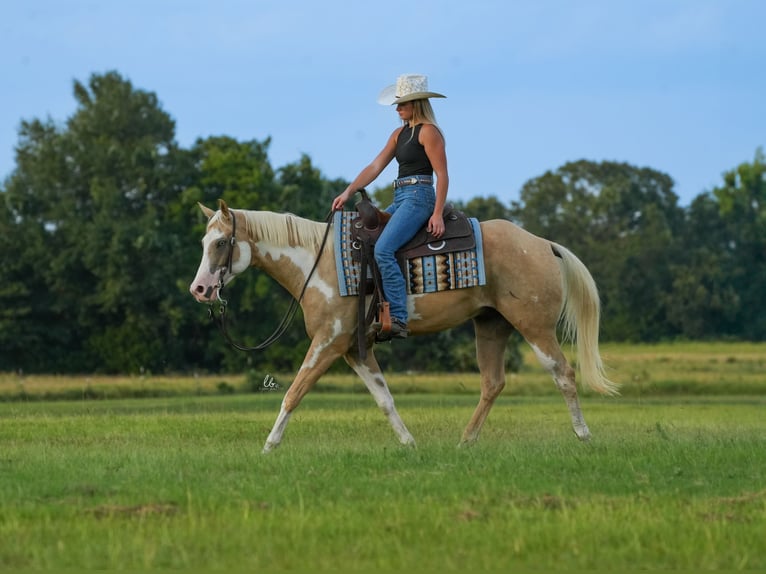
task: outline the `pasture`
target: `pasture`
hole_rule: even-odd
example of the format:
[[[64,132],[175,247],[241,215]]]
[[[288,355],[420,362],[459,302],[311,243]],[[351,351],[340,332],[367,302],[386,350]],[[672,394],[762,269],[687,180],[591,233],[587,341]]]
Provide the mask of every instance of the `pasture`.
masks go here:
[[[147,388],[169,384],[165,378],[79,379],[6,376],[0,384],[0,568],[197,568],[406,569],[607,568],[766,569],[766,526],[764,345],[671,345],[660,347],[604,347],[613,378],[623,383],[623,397],[603,398],[582,392],[582,409],[594,435],[591,443],[579,443],[572,433],[566,406],[549,380],[539,384],[531,360],[510,382],[491,414],[478,444],[468,449],[454,448],[478,398],[476,375],[388,375],[400,413],[418,442],[418,448],[402,448],[369,395],[344,376],[329,377],[322,392],[310,393],[297,412],[279,450],[262,456],[262,443],[274,420],[284,391],[232,394],[245,381],[212,377],[185,381],[184,393],[147,392]],[[90,390],[77,400],[50,400],[70,387]],[[145,399],[124,398],[132,386]]]

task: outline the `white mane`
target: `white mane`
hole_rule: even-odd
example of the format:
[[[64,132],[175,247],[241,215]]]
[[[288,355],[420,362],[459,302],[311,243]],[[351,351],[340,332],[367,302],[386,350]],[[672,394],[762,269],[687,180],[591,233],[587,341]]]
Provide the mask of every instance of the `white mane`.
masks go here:
[[[265,240],[275,245],[283,247],[290,247],[301,246],[319,248],[323,239],[325,230],[325,224],[298,217],[292,214],[263,211],[257,211],[243,210],[245,218],[248,235],[255,240]]]

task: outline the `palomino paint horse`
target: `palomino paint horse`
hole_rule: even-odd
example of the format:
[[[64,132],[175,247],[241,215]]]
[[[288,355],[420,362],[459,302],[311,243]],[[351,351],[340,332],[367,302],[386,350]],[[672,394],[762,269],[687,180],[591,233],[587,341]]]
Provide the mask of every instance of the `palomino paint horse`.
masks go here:
[[[481,375],[481,399],[462,435],[461,445],[475,442],[496,398],[505,386],[504,357],[505,344],[515,328],[531,346],[544,369],[551,374],[568,407],[576,436],[583,441],[591,437],[579,405],[574,371],[563,354],[555,331],[560,320],[566,338],[577,344],[577,362],[584,385],[602,394],[616,394],[617,386],[606,378],[598,348],[600,304],[595,283],[583,263],[566,248],[534,235],[503,219],[481,222],[487,285],[408,297],[409,328],[412,335],[433,333],[455,327],[472,318],[475,327],[477,359]],[[327,225],[288,214],[230,209],[222,200],[218,212],[199,205],[209,220],[203,241],[202,261],[189,291],[200,302],[212,302],[218,297],[219,279],[224,275],[224,285],[251,266],[264,270],[297,299],[317,260]],[[394,401],[373,352],[373,335],[369,334],[366,358],[360,359],[356,338],[357,320],[357,298],[340,296],[334,256],[333,239],[331,235],[301,300],[306,330],[311,340],[310,348],[283,400],[279,414],[262,450],[266,453],[279,445],[291,415],[309,390],[338,357],[342,357],[361,378],[388,419],[402,444],[413,445],[414,440],[395,408]]]

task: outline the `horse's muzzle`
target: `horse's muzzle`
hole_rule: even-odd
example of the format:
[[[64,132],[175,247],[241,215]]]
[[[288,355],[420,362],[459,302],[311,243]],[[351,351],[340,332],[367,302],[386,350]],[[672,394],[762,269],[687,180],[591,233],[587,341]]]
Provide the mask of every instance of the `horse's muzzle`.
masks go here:
[[[215,285],[208,285],[207,287],[201,284],[192,284],[190,291],[193,297],[199,302],[203,303],[212,301],[217,295],[218,287]]]

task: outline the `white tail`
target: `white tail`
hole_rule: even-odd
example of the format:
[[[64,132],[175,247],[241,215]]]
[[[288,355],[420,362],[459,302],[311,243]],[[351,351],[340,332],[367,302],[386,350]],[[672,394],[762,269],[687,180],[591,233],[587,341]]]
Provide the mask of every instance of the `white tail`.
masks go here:
[[[618,385],[607,378],[599,351],[600,302],[596,284],[587,268],[574,254],[564,247],[554,243],[555,252],[560,256],[562,264],[564,295],[564,303],[561,316],[564,337],[577,346],[577,363],[583,384],[593,390],[606,395],[619,395]]]

